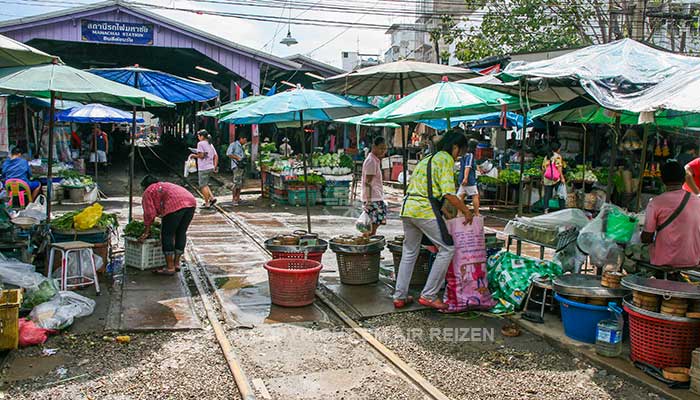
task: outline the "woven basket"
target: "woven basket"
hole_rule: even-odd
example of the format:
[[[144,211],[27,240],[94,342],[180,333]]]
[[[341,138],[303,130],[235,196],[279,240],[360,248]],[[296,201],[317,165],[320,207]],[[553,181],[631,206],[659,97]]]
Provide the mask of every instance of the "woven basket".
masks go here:
[[[566,205],[567,208],[578,208],[578,195],[575,191],[567,194]]]
[[[361,285],[374,283],[379,280],[380,252],[372,253],[350,253],[336,252],[339,273],[341,283],[351,285]]]
[[[410,282],[410,285],[421,286],[426,284],[430,271],[430,252],[421,250],[417,259],[415,265]],[[396,252],[392,251],[394,266],[395,277],[398,279],[400,263],[402,255],[401,251]]]

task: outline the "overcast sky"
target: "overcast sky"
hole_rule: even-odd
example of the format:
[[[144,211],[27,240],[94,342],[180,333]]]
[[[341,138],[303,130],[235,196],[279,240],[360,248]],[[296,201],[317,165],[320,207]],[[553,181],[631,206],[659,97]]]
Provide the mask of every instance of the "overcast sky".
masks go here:
[[[171,10],[152,10],[152,11],[238,43],[281,56],[299,53],[308,55],[318,60],[341,67],[340,51],[354,51],[358,50],[363,53],[381,54],[388,48],[389,38],[382,30],[294,25],[294,17],[303,13],[302,18],[379,24],[386,25],[403,22],[413,22],[404,17],[388,17],[372,15],[352,14],[298,10],[292,10],[292,34],[300,43],[290,47],[278,43],[288,33],[286,24],[256,21]],[[272,9],[257,7],[246,7],[230,5],[206,4],[183,0],[139,0],[145,3],[190,9],[218,10],[229,12],[289,17],[289,9]],[[59,1],[47,0],[42,5],[56,5],[50,6],[9,4],[4,4],[4,9],[0,14],[1,19],[11,19],[54,11],[69,7],[78,7],[77,3],[91,3],[95,1],[77,0],[67,0],[64,6]],[[369,0],[363,4],[367,7],[375,6],[374,0]],[[406,10],[412,10],[414,5],[405,5]],[[399,7],[401,3],[397,1],[394,7]]]

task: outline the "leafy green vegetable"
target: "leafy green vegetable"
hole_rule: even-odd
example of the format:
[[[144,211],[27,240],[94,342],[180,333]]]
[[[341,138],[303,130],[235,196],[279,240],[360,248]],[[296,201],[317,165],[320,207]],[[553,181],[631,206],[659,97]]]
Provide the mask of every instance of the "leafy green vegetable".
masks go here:
[[[569,171],[566,175],[567,180],[574,181],[597,182],[597,177],[593,172],[590,166],[587,167],[583,165],[578,165],[573,171]],[[585,176],[583,175],[585,170]]]
[[[124,236],[138,238],[144,233],[145,229],[145,224],[141,221],[134,220],[127,224],[124,229]],[[160,238],[160,224],[155,221],[151,227],[151,232],[149,238],[154,239]]]
[[[22,309],[32,309],[36,306],[50,300],[58,294],[58,288],[56,282],[52,279],[47,279],[38,284],[36,289],[29,289],[24,297],[22,304]]]
[[[277,148],[275,144],[273,143],[263,143],[260,147],[260,152],[263,153],[269,153],[276,152]]]
[[[533,167],[524,171],[524,176],[528,176],[534,178],[538,178],[542,176],[542,173],[540,168],[537,168]]]
[[[297,178],[297,181],[304,183],[305,181],[310,185],[317,185],[321,186],[325,184],[326,180],[325,179],[322,175],[312,174],[308,175],[307,176],[308,180],[302,175]]]
[[[51,228],[60,231],[68,231],[73,229],[73,222],[74,224],[73,218],[81,212],[82,212],[82,208],[81,210],[77,210],[71,211],[59,217],[52,220],[51,223]]]
[[[499,172],[499,175],[498,180],[502,183],[514,184],[518,184],[520,181],[520,173],[517,171],[512,170],[508,169],[504,169]]]
[[[116,214],[108,213],[103,213],[100,219],[97,224],[97,227],[106,229],[109,228],[115,228],[119,225],[117,216]]]
[[[485,175],[483,175],[478,177],[478,182],[487,185],[498,185],[499,181],[497,178],[495,178]]]
[[[352,158],[348,155],[343,153],[340,157],[339,166],[343,168],[348,168],[352,169],[354,167],[354,163]]]

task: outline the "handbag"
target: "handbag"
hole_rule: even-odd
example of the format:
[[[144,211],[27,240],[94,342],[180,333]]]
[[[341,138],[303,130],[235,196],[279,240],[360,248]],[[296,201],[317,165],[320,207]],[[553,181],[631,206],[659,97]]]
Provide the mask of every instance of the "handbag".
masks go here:
[[[559,170],[555,167],[552,160],[550,158],[549,164],[544,173],[544,177],[549,180],[554,181],[558,181],[560,178],[560,174]]]

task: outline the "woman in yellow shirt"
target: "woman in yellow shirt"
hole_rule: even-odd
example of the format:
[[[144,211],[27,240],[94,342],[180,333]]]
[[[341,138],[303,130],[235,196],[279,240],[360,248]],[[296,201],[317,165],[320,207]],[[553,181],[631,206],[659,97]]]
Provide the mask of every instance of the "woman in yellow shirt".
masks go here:
[[[451,236],[447,232],[440,209],[440,203],[447,201],[463,213],[466,223],[471,223],[472,213],[466,205],[457,197],[454,170],[455,163],[466,151],[468,142],[465,135],[448,131],[436,145],[436,152],[419,163],[411,176],[401,213],[404,233],[403,251],[394,296],[394,307],[401,308],[413,300],[408,294],[409,284],[424,234],[439,250],[433,264],[426,284],[418,301],[423,305],[437,309],[444,309],[448,307],[436,296],[444,281],[448,267],[454,255],[454,248]]]

